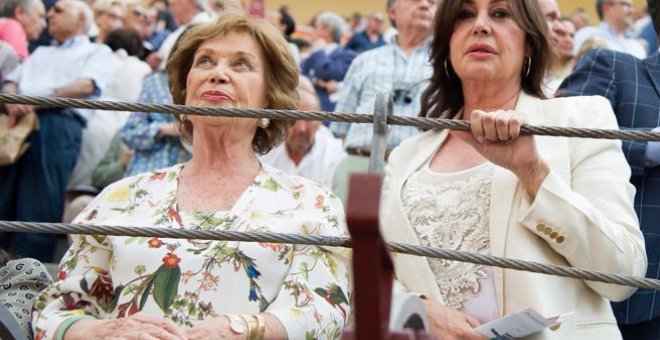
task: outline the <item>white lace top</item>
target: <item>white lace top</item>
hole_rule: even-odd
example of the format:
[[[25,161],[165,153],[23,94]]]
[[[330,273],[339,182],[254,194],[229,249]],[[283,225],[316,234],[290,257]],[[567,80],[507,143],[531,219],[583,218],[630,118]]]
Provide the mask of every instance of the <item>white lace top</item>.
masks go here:
[[[406,214],[418,237],[421,244],[463,251],[490,254],[489,218],[490,214],[490,197],[494,165],[488,162],[473,168],[453,173],[436,173],[431,171],[428,164],[418,171],[412,174],[403,187],[402,201]],[[482,323],[490,321],[499,317],[499,312],[492,268],[485,266],[468,263],[435,259],[429,259],[430,266],[435,276],[439,288],[447,306],[460,310],[474,317]]]

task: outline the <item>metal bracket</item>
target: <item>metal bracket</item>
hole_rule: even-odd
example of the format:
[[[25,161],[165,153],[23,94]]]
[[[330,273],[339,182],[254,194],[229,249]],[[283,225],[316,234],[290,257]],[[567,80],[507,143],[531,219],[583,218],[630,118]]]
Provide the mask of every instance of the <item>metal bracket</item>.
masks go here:
[[[369,165],[369,173],[378,174],[383,174],[385,166],[385,156],[387,148],[387,142],[388,128],[387,119],[389,115],[392,115],[393,107],[392,98],[390,94],[378,93],[375,100],[373,119],[373,135]]]

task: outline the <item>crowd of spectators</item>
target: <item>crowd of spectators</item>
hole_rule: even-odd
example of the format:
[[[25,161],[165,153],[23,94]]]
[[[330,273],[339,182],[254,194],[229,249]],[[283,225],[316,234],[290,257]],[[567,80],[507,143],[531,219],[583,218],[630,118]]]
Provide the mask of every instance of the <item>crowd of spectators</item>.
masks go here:
[[[384,225],[386,236],[394,240],[504,256],[521,256],[543,262],[640,275],[645,264],[647,277],[658,279],[658,211],[660,148],[656,142],[586,143],[548,142],[539,137],[536,145],[516,133],[521,123],[646,130],[660,130],[660,64],[657,40],[660,20],[657,1],[649,0],[646,8],[636,8],[632,0],[594,0],[598,24],[581,8],[563,17],[556,0],[534,0],[533,4],[483,0],[384,0],[384,11],[348,17],[322,10],[306,25],[285,6],[275,10],[264,0],[55,0],[0,0],[0,80],[5,93],[163,104],[203,105],[192,99],[185,78],[201,67],[214,85],[230,81],[203,67],[221,62],[197,54],[210,41],[232,42],[229,50],[240,45],[233,35],[251,32],[260,49],[284,46],[280,54],[266,49],[257,57],[240,59],[229,67],[247,82],[244,106],[349,113],[372,113],[377,93],[391,95],[393,115],[469,119],[474,137],[393,125],[388,130],[385,155],[388,168],[385,195],[388,219],[401,222],[395,226]],[[347,199],[349,174],[367,171],[373,138],[373,125],[342,122],[295,121],[289,124],[259,120],[249,127],[231,121],[244,134],[236,136],[201,118],[157,113],[44,108],[9,103],[2,109],[8,129],[27,117],[37,117],[38,126],[27,139],[29,147],[17,161],[0,166],[0,220],[51,222],[135,221],[145,224],[163,222],[152,215],[137,219],[130,209],[142,209],[146,215],[158,210],[154,202],[186,194],[190,202],[204,206],[210,198],[205,191],[183,193],[172,186],[158,187],[150,182],[162,180],[196,188],[189,164],[215,169],[210,152],[246,151],[227,168],[245,166],[228,188],[213,209],[230,211],[247,197],[256,202],[269,191],[290,190],[294,196],[277,201],[282,207],[306,194],[307,183],[287,178],[293,174],[322,184],[313,190],[333,233],[343,234],[343,213],[334,210]],[[512,312],[525,303],[552,315],[574,307],[582,329],[543,333],[542,340],[563,337],[597,338],[606,333],[626,339],[656,339],[660,337],[660,307],[655,305],[655,291],[616,289],[586,282],[553,280],[521,275],[482,266],[455,267],[402,257],[395,260],[403,287],[432,299],[425,305],[435,334],[480,339],[472,327]],[[14,256],[58,263],[72,240],[52,235],[27,233],[0,233],[0,247]],[[90,283],[105,278],[111,264],[104,260],[93,278],[70,261],[76,256],[114,247],[111,241],[74,237],[60,281],[72,272]],[[267,88],[262,100],[253,99],[261,81],[278,88],[294,74],[299,79],[281,108]],[[320,337],[333,337],[325,327],[341,328],[348,315],[318,304],[333,321],[317,319],[310,331]],[[120,208],[114,204],[123,187],[142,185],[148,181],[150,202],[142,196],[132,197],[134,208]],[[301,334],[294,316],[281,312],[278,323],[266,317],[271,334]],[[564,287],[560,299],[527,302],[512,289],[526,285],[530,295]],[[532,161],[504,160],[481,143],[505,143]],[[470,66],[474,60],[487,60],[494,55],[506,61],[497,72]],[[197,36],[235,14],[236,27],[225,27],[222,34]],[[162,218],[183,228],[179,212],[186,209],[175,202]],[[323,284],[343,286],[341,293],[348,297],[343,276],[322,272]],[[59,334],[52,321],[40,314],[36,330]],[[285,69],[265,69],[262,80],[250,77],[271,61]],[[561,205],[567,219],[551,217],[551,210]],[[569,97],[586,95],[606,97],[583,101]],[[452,230],[439,230],[430,222],[451,225]],[[172,68],[174,63],[190,73],[183,76]],[[232,137],[211,139],[212,130]],[[70,326],[67,316],[57,311],[59,321]],[[620,327],[593,326],[595,322],[615,323]],[[49,301],[51,310],[63,310],[59,302]],[[59,285],[50,293],[71,294]],[[505,247],[504,242],[517,242],[516,251]],[[193,48],[189,37],[190,31],[199,44]],[[281,127],[287,134],[268,135]],[[191,223],[201,216],[182,216]],[[266,142],[255,142],[266,131]],[[273,80],[273,71],[286,79]],[[289,60],[297,72],[288,73]],[[245,282],[253,288],[255,276]],[[608,253],[592,260],[595,252]],[[529,35],[519,42],[517,33]]]

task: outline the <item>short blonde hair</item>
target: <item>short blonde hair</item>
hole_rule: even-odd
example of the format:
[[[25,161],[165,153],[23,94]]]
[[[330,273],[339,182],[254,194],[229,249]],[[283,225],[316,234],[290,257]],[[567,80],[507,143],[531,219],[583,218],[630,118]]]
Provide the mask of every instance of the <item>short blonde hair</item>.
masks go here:
[[[228,11],[220,16],[216,22],[200,25],[193,28],[182,38],[177,49],[170,57],[165,68],[169,78],[169,86],[175,104],[185,104],[185,94],[187,77],[193,63],[194,55],[203,42],[218,36],[234,32],[241,32],[248,33],[260,47],[263,52],[265,67],[266,101],[269,109],[294,109],[298,108],[299,96],[297,91],[298,81],[298,68],[281,33],[265,21],[258,21],[250,19],[243,13],[235,11]],[[253,150],[261,155],[266,153],[286,139],[293,121],[279,120],[272,120],[268,128],[258,128],[252,142]],[[182,125],[182,137],[189,139],[192,135],[192,125],[189,121],[184,122],[179,115],[179,120]]]

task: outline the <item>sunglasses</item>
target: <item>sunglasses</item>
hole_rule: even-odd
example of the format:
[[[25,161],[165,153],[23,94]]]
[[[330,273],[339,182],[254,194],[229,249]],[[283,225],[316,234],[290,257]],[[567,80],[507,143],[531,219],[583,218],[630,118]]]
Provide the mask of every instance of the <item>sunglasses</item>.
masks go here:
[[[133,13],[134,16],[139,17],[146,17],[146,13],[138,9],[133,9],[132,13]]]
[[[102,13],[110,18],[110,19],[115,20],[123,21],[124,19],[124,17],[111,12],[104,12]]]

